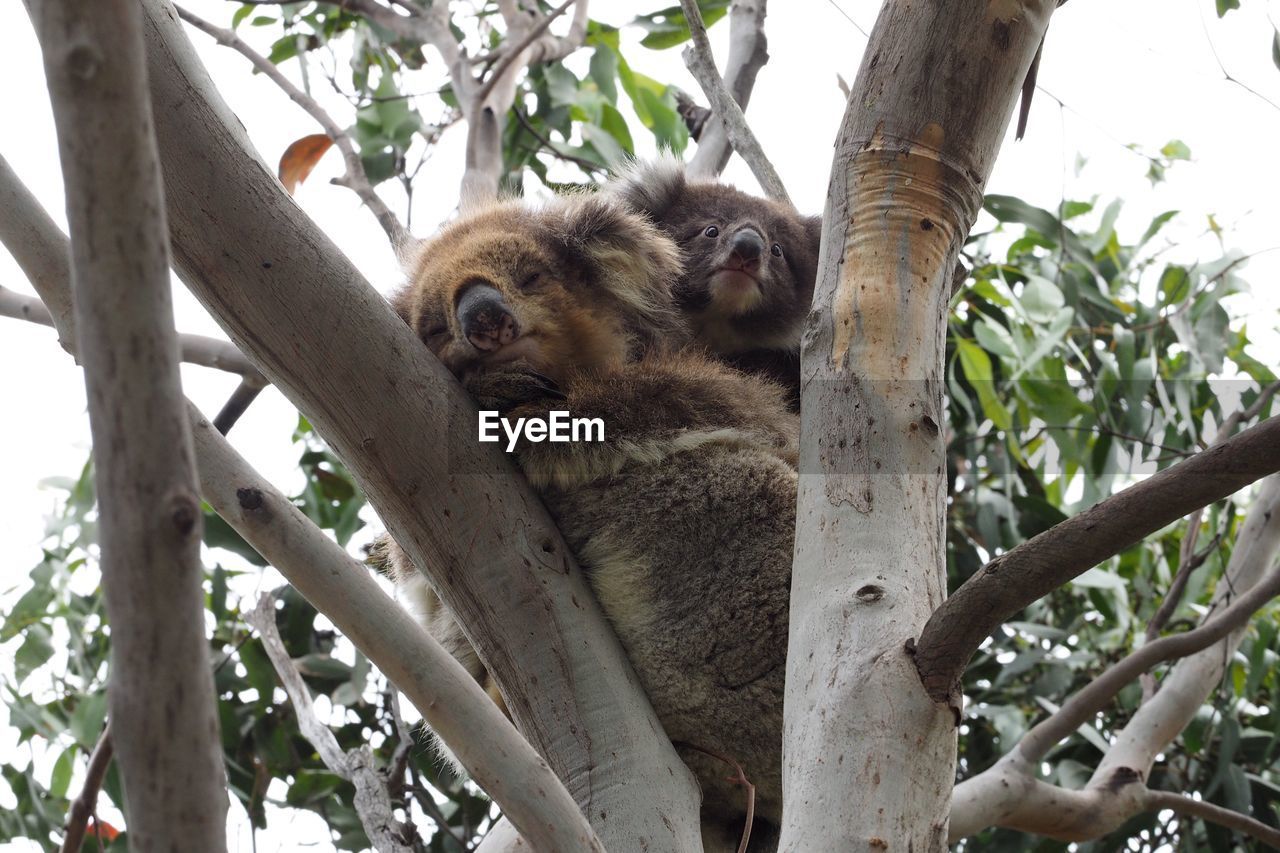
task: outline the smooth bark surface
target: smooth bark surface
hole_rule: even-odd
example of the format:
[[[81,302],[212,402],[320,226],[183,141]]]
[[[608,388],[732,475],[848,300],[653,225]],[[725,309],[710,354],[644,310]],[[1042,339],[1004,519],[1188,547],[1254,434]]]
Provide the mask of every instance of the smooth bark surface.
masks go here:
[[[476,443],[476,409],[461,388],[324,235],[288,198],[210,82],[167,2],[144,0],[148,58],[176,266],[190,288],[234,340],[304,413],[346,463],[390,530],[463,624],[485,663],[498,680],[512,715],[569,789],[607,847],[688,850],[697,847],[697,788],[655,719],[618,642],[541,503],[496,448]]]
[[[734,0],[729,12],[730,30],[730,45],[723,76],[724,85],[745,114],[758,72],[768,62],[767,40],[764,27],[767,10],[766,0]],[[691,178],[706,179],[718,177],[724,169],[733,151],[722,120],[713,112],[702,129],[696,149],[685,170]]]
[[[67,198],[77,348],[85,371],[98,501],[102,583],[111,630],[111,659],[108,699],[114,749],[127,795],[127,827],[132,848],[140,850],[225,850],[226,792],[214,692],[205,634],[200,551],[202,524],[191,443],[181,391],[170,288],[163,197],[142,51],[141,12],[132,0],[43,0],[32,4],[52,100]]]
[[[940,700],[956,691],[960,677],[971,656],[990,633],[1028,605],[1096,565],[1195,510],[1223,498],[1280,469],[1280,417],[1273,417],[1239,434],[1110,497],[994,559],[965,582],[929,620],[919,640],[916,659],[922,681],[932,696]]]
[[[942,395],[945,318],[956,256],[974,218],[1023,78],[1048,23],[1053,2],[921,4],[892,0],[885,4],[867,48],[836,146],[814,305],[803,339],[802,453],[787,676],[784,763],[784,850],[943,849],[946,840],[956,746],[954,710],[926,695],[911,660],[909,645],[945,595],[944,538],[945,475]]]

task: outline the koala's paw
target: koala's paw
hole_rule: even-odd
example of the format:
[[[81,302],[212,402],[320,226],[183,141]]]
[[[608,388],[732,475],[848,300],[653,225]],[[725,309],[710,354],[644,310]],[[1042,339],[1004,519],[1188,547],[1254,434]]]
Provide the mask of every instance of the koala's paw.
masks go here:
[[[567,399],[552,379],[527,367],[512,367],[508,369],[480,371],[464,380],[464,386],[482,410],[495,410],[506,413],[524,404],[540,401],[561,401]]]

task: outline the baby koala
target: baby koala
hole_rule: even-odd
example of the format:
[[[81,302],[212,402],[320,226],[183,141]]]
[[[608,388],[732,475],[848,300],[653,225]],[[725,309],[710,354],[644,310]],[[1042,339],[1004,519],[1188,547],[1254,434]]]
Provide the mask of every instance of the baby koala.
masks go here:
[[[763,375],[783,383],[799,401],[799,351],[803,321],[810,308],[817,271],[821,225],[820,216],[804,217],[786,204],[748,194],[719,182],[689,180],[681,162],[671,157],[637,164],[605,186],[605,192],[622,200],[629,208],[646,216],[680,247],[684,269],[675,289],[676,303],[689,320],[694,340],[719,358],[743,370]]]
[[[408,286],[392,300],[397,311],[485,409],[495,409],[508,418],[545,418],[553,410],[604,421],[603,440],[577,443],[519,442],[515,458],[563,532],[623,646],[662,724],[701,783],[706,850],[733,850],[745,817],[746,793],[730,780],[736,772],[711,753],[738,761],[757,790],[754,850],[768,850],[780,821],[782,711],[796,491],[797,421],[777,384],[729,368],[690,347],[671,290],[681,277],[677,249],[661,232],[608,196],[563,197],[541,209],[505,202],[449,225],[422,247]],[[394,542],[380,546],[393,577],[417,593],[418,615],[479,680],[488,677],[462,632]]]

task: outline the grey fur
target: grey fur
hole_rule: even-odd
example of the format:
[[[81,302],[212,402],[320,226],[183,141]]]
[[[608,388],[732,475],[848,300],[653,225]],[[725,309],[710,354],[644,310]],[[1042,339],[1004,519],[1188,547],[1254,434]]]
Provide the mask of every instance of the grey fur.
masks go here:
[[[746,791],[727,780],[737,773],[714,753],[740,763],[757,792],[753,851],[773,850],[781,814],[781,737],[789,591],[795,520],[797,425],[779,385],[728,368],[698,352],[656,346],[635,361],[633,355],[589,369],[516,361],[464,370],[463,383],[483,408],[495,408],[512,418],[543,416],[552,409],[605,420],[604,443],[523,443],[515,449],[519,464],[552,513],[619,637],[663,725],[702,785],[706,850],[735,850],[746,808]],[[383,539],[379,555],[406,591],[419,597],[418,616],[480,681],[489,679],[459,627],[393,541]],[[401,301],[429,314],[453,297],[448,274],[436,270],[429,281],[415,282]],[[634,258],[613,274],[595,277],[606,289],[626,289]],[[625,293],[606,300],[591,296],[596,318],[604,305],[627,306]],[[514,312],[530,296],[504,289]],[[547,375],[557,376],[558,388],[548,388]],[[637,233],[654,240],[654,232],[646,226]]]

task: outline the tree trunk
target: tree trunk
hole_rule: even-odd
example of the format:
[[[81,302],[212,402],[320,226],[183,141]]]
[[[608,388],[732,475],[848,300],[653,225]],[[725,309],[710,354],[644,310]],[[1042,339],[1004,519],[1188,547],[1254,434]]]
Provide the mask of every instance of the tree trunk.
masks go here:
[[[131,845],[138,850],[225,850],[226,791],[214,693],[205,635],[200,548],[202,527],[191,440],[179,381],[179,346],[173,322],[163,197],[143,57],[140,10],[133,0],[42,0],[32,3],[52,99],[67,196],[77,348],[85,368],[99,510],[102,579],[111,631],[111,665],[108,692],[113,741],[128,798],[127,819]]]
[[[785,718],[783,851],[944,849],[955,762],[957,709],[929,699],[910,659],[913,640],[945,595],[943,388],[946,316],[956,258],[973,220],[1022,81],[1044,33],[1054,3],[1049,0],[947,3],[886,2],[867,48],[838,139],[829,193],[817,286],[803,346],[802,447]]]

